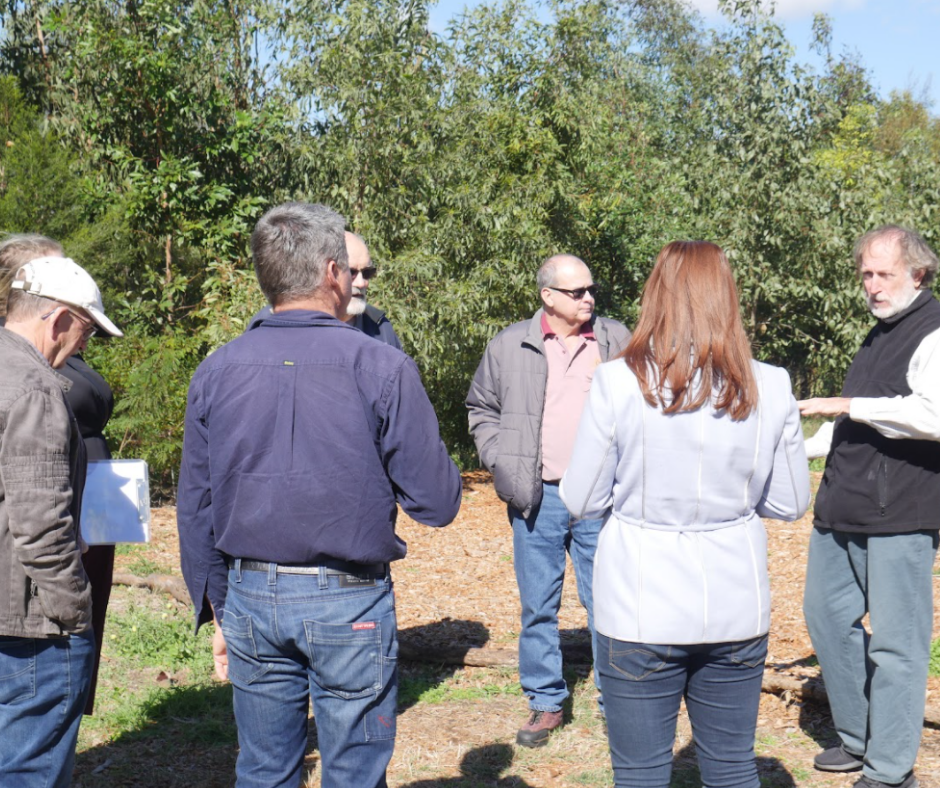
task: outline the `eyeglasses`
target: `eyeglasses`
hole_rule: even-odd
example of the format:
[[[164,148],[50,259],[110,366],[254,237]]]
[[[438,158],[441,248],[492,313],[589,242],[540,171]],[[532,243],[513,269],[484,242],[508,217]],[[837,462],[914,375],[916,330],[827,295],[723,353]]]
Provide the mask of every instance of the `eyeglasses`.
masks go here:
[[[367,281],[368,281],[375,277],[377,273],[377,267],[372,266],[360,269],[356,269],[351,267],[349,269],[351,277],[354,281],[360,274]]]
[[[94,322],[88,320],[78,313],[64,306],[67,312],[76,319],[83,328],[83,341],[86,341],[97,333],[98,327]],[[41,319],[44,320],[51,316],[59,309],[63,307],[58,307],[45,314],[41,315]]]
[[[596,296],[599,288],[595,285],[590,285],[590,286],[573,289],[567,289],[548,286],[548,289],[564,293],[574,300],[579,301],[583,299],[586,294],[590,294],[592,298]]]

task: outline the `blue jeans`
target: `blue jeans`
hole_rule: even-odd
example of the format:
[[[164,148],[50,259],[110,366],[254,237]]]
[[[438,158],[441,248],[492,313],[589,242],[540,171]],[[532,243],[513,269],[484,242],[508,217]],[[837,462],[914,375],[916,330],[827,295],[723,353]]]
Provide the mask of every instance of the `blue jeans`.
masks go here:
[[[767,636],[740,642],[691,645],[653,645],[620,641],[598,634],[598,665],[604,698],[612,763],[616,788],[667,788],[670,782],[677,717],[684,696],[693,733],[703,785],[709,788],[759,788],[755,759],[754,742],[764,664],[767,652]]]
[[[543,483],[543,496],[540,504],[526,520],[515,510],[509,509],[513,530],[514,564],[521,604],[521,631],[519,639],[519,664],[520,682],[532,710],[557,712],[569,694],[562,672],[562,659],[558,621],[566,564],[566,552],[570,553],[574,567],[579,598],[587,613],[593,649],[596,654],[593,617],[593,563],[602,520],[579,520],[572,518],[559,496],[557,484]],[[595,685],[601,690],[595,670]]]
[[[914,767],[922,731],[933,616],[933,588],[932,569],[938,543],[937,531],[872,536],[814,528],[810,541],[804,604],[806,623],[821,667],[836,730],[846,750],[864,758],[863,774],[887,784],[901,782]],[[867,611],[872,632],[870,639],[861,623]]]
[[[79,725],[88,694],[95,650],[94,634],[89,631],[68,637],[43,639],[0,637],[0,787],[5,788],[67,788],[71,782]]]
[[[343,576],[278,574],[273,571],[243,571],[237,559],[229,573],[229,586],[222,625],[229,656],[229,668],[240,749],[236,765],[237,788],[296,788],[300,784],[307,737],[308,698],[312,699],[322,766],[322,788],[385,788],[386,769],[393,752],[396,729],[397,685],[397,626],[391,577],[378,578],[356,585]]]

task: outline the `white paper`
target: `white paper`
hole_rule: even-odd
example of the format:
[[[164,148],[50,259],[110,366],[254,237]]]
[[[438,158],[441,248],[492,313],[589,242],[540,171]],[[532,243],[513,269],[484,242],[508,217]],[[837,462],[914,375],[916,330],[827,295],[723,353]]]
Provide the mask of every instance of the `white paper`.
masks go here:
[[[142,460],[103,460],[89,462],[82,502],[81,529],[84,540],[90,545],[113,544],[120,542],[149,542],[150,533],[149,477],[147,463]]]

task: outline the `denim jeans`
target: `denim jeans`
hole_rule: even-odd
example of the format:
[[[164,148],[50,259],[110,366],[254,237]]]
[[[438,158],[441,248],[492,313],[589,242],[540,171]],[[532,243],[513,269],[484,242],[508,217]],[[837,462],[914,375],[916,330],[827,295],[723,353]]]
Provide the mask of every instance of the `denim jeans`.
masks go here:
[[[820,664],[837,733],[847,751],[864,757],[864,775],[885,783],[900,783],[914,767],[922,731],[933,616],[933,588],[932,569],[938,543],[937,531],[872,536],[814,528],[810,541],[804,604],[806,623]],[[870,639],[861,623],[867,611],[872,632]]]
[[[307,736],[308,699],[312,699],[322,766],[321,788],[385,788],[386,769],[394,748],[397,698],[397,626],[392,585],[388,576],[357,583],[342,575],[296,575],[242,570],[237,559],[229,573],[229,586],[222,625],[227,648],[240,750],[236,764],[237,788],[296,788],[300,784]]]
[[[94,634],[89,631],[68,637],[43,639],[0,637],[0,788],[67,788],[71,782],[79,725],[88,694],[95,650]]]
[[[602,520],[579,520],[572,518],[559,496],[557,484],[543,483],[543,495],[540,504],[526,520],[515,510],[509,509],[513,530],[514,564],[521,605],[521,631],[519,639],[519,664],[520,682],[532,710],[553,712],[560,710],[569,693],[563,675],[558,621],[566,564],[566,552],[570,553],[574,567],[579,598],[587,613],[594,654],[597,650],[594,633],[592,588],[594,556]],[[600,692],[600,684],[595,670],[595,684]]]
[[[764,664],[767,652],[767,636],[740,642],[691,645],[652,645],[620,641],[598,634],[598,665],[605,704],[611,759],[617,788],[667,788],[670,782],[677,717],[683,696],[691,723],[703,785],[709,788],[759,788],[754,751],[754,742]]]

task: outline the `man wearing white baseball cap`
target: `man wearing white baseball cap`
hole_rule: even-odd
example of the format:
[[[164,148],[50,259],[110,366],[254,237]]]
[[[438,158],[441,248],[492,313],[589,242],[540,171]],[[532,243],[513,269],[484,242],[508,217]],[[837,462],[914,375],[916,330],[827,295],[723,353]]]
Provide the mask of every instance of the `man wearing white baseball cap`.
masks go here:
[[[0,574],[0,674],[5,677],[0,698],[0,787],[69,786],[79,725],[88,690],[94,655],[89,584],[81,562],[78,519],[86,467],[83,439],[65,397],[71,381],[55,371],[99,329],[116,336],[123,335],[104,314],[100,293],[93,279],[71,259],[41,256],[20,267],[11,281],[5,326],[0,331],[0,520],[0,552],[4,567]]]

